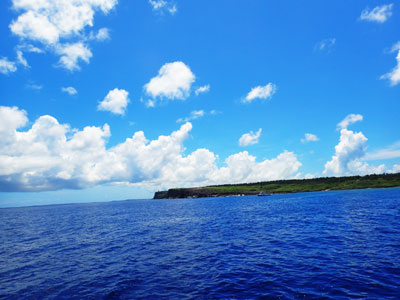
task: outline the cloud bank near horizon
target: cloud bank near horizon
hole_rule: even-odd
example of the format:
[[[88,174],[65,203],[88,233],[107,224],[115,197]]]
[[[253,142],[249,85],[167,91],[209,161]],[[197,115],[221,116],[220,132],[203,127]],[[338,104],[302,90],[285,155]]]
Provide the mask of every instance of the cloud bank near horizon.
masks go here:
[[[0,106],[0,192],[33,192],[66,189],[82,189],[104,184],[134,185],[147,187],[152,190],[172,187],[232,183],[243,183],[305,177],[298,171],[302,164],[295,153],[285,150],[274,158],[257,161],[256,157],[244,151],[230,155],[220,164],[218,155],[205,148],[199,148],[185,155],[184,141],[189,137],[193,125],[187,121],[177,130],[166,136],[162,135],[151,141],[147,140],[143,131],[138,131],[124,141],[110,148],[106,147],[108,139],[111,135],[111,129],[107,123],[101,127],[87,126],[80,130],[71,128],[68,124],[61,124],[52,116],[44,115],[35,120],[30,128],[25,128],[29,123],[27,112],[16,107]],[[376,166],[367,164],[367,139],[362,132],[354,132],[347,128],[350,124],[362,120],[363,116],[351,114],[338,124],[341,129],[339,142],[335,147],[335,153],[330,161],[326,162],[323,175],[335,176],[358,175],[399,171],[399,164],[390,169],[383,164]]]
[[[257,162],[256,157],[245,151],[230,155],[224,162],[222,167],[218,166],[219,156],[202,147],[185,156],[183,143],[187,139],[192,128],[192,123],[186,122],[177,130],[166,136],[162,135],[151,141],[147,140],[143,131],[138,131],[121,143],[108,149],[106,145],[111,133],[109,125],[105,124],[101,127],[87,126],[82,130],[73,129],[67,124],[60,124],[54,117],[47,115],[40,116],[29,129],[22,130],[28,123],[27,112],[16,107],[0,106],[0,191],[7,192],[47,191],[65,189],[81,189],[103,184],[137,184],[146,185],[152,188],[167,188],[178,185],[194,185],[249,182],[291,178],[298,176],[298,170],[301,165],[294,153],[285,150],[276,157]]]

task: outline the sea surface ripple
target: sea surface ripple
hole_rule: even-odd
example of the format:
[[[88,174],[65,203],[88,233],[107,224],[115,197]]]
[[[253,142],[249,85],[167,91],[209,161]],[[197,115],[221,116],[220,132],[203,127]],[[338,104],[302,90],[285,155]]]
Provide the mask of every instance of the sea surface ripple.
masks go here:
[[[267,198],[254,196],[198,199],[139,200],[102,203],[77,204],[0,209],[0,299],[400,299],[400,188],[273,195]]]

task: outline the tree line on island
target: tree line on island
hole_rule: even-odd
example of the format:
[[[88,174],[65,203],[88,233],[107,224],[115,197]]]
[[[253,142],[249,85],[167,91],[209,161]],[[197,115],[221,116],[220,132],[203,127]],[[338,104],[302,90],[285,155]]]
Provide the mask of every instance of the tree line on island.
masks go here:
[[[270,181],[253,183],[233,184],[215,185],[202,187],[184,188],[175,188],[164,191],[157,191],[152,199],[184,198],[218,197],[240,195],[249,195],[285,193],[310,192],[315,191],[343,190],[354,189],[396,187],[400,186],[400,172],[393,174],[375,174],[363,176],[329,177],[324,177],[309,179],[298,179]]]

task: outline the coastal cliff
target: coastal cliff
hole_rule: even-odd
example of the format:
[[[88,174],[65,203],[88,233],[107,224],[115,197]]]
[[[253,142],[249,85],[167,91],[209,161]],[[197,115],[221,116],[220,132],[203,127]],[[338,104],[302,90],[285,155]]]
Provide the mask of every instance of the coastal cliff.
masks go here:
[[[227,196],[242,195],[257,195],[261,193],[273,194],[276,193],[289,193],[319,191],[355,189],[395,187],[400,186],[400,173],[394,174],[387,174],[359,176],[339,177],[328,177],[309,179],[281,180],[254,183],[238,184],[218,185],[202,187],[186,188],[175,188],[164,191],[157,191],[152,199],[185,198],[221,197]]]

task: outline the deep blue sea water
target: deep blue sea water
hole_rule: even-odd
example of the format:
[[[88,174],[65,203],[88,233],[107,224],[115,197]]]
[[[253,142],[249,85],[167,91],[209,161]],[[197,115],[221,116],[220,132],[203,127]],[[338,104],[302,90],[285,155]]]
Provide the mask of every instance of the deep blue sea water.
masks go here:
[[[44,206],[0,209],[0,299],[400,299],[400,188],[273,195],[269,197],[235,197],[198,199],[138,200],[102,203]]]

